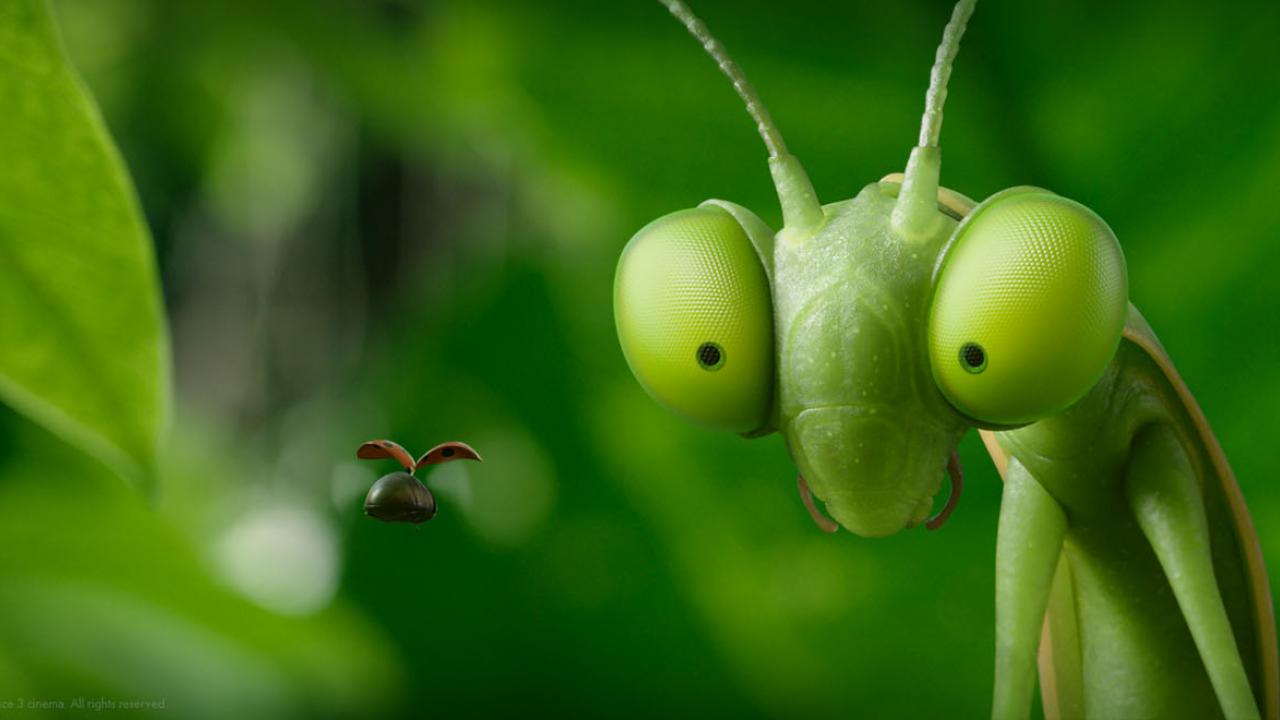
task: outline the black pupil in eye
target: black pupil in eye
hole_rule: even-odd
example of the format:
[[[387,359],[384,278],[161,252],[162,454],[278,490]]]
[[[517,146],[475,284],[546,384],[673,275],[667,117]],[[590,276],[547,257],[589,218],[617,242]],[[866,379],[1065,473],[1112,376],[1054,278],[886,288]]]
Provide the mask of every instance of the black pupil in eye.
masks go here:
[[[452,457],[455,453],[454,448],[446,448],[442,450],[442,456],[447,457]]]
[[[712,342],[705,342],[697,349],[697,359],[699,364],[706,369],[716,369],[721,365],[723,358],[723,353],[720,347],[716,344]]]
[[[976,343],[970,342],[963,345],[960,352],[960,356],[963,363],[971,372],[976,372],[982,370],[985,366],[986,362],[986,358],[984,349]]]

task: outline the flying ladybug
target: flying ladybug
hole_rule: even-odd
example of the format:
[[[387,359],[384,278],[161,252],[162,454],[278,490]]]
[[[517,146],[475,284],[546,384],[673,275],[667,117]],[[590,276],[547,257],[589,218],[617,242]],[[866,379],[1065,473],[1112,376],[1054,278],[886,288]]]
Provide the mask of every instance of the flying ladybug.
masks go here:
[[[373,484],[366,497],[364,507],[367,515],[383,521],[419,524],[432,519],[436,513],[436,504],[433,494],[413,473],[424,466],[446,463],[457,460],[470,460],[481,461],[479,454],[467,444],[455,441],[442,443],[434,447],[415,461],[405,448],[391,440],[379,439],[363,443],[357,450],[358,459],[394,459],[404,467],[405,472],[393,472],[382,477]]]

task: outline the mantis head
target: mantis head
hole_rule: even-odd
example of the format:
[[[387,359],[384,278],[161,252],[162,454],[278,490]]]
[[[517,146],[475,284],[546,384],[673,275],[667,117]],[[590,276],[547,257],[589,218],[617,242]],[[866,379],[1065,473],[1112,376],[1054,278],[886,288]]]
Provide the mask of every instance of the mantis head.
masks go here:
[[[783,212],[784,228],[776,234],[750,210],[718,199],[662,217],[639,230],[622,252],[615,280],[615,319],[622,349],[636,379],[658,402],[696,422],[753,437],[781,431],[799,471],[801,495],[812,510],[810,488],[840,525],[862,536],[883,536],[924,521],[949,469],[953,485],[951,507],[960,486],[956,443],[968,427],[1011,428],[1060,412],[1081,398],[1103,374],[1119,343],[1128,302],[1124,260],[1114,236],[1101,218],[1079,204],[1032,187],[1001,192],[978,206],[946,190],[953,203],[940,204],[938,139],[947,78],[974,0],[959,1],[943,37],[931,78],[919,143],[911,152],[902,181],[871,183],[852,199],[823,206],[745,76],[680,0],[661,0],[717,61],[745,102],[770,153],[769,165]]]

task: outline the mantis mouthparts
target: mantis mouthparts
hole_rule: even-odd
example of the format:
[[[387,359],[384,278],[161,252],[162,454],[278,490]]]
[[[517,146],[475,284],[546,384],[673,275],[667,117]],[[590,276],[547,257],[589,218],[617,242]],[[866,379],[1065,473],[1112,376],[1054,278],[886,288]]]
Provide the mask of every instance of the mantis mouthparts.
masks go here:
[[[938,513],[925,522],[925,527],[929,530],[937,530],[944,524],[956,507],[963,487],[963,475],[958,452],[953,450],[946,467],[951,480],[951,492],[945,505]]]
[[[822,514],[815,505],[810,489],[802,474],[797,473],[797,483],[801,499],[805,507],[813,520],[819,529],[827,533],[834,533],[838,531],[839,526],[836,522]]]
[[[946,470],[951,481],[951,491],[944,507],[924,523],[927,530],[937,530],[947,521],[957,505],[963,488],[963,471],[957,451],[952,451],[947,463]],[[803,475],[797,473],[797,484],[800,496],[805,507],[818,529],[828,533],[836,533],[840,527],[837,523],[820,512],[815,503],[810,489]]]

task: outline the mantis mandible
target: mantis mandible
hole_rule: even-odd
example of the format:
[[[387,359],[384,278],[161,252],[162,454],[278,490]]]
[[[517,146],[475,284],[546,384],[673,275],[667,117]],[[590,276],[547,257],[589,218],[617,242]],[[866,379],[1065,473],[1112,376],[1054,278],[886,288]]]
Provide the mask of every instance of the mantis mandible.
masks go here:
[[[918,145],[911,150],[904,171],[869,184],[852,199],[824,205],[741,70],[682,1],[661,1],[707,50],[740,95],[764,142],[784,221],[776,233],[748,209],[720,199],[662,217],[640,230],[621,253],[615,281],[615,320],[624,355],[636,379],[659,403],[697,422],[752,437],[781,432],[797,468],[801,497],[819,525],[873,538],[924,522],[936,528],[956,504],[961,478],[955,447],[965,430],[977,427],[1004,481],[996,554],[996,646],[993,718],[1028,717],[1038,670],[1046,717],[1277,718],[1280,698],[1274,618],[1265,566],[1239,487],[1204,416],[1141,314],[1129,302],[1125,259],[1111,227],[1085,206],[1034,186],[1007,189],[978,204],[940,185],[940,133],[947,81],[975,0],[960,0],[944,32],[930,78]],[[941,514],[926,520],[945,474],[951,475],[951,496]],[[815,495],[835,522],[818,513]]]

